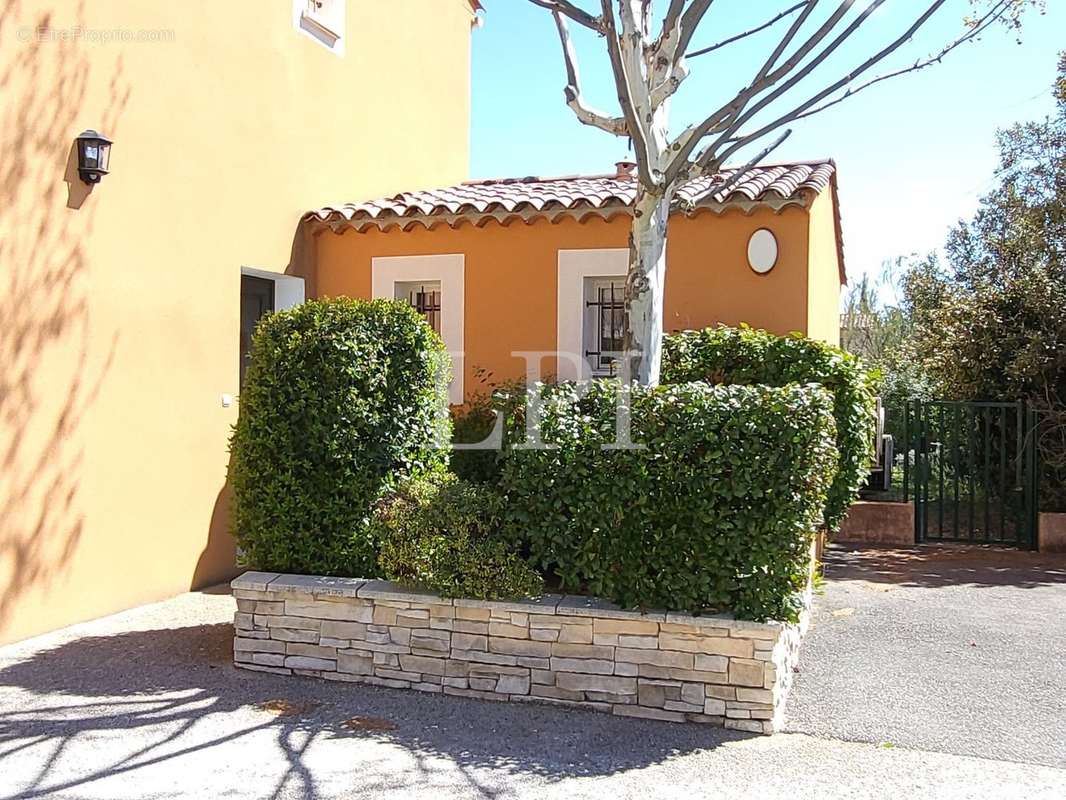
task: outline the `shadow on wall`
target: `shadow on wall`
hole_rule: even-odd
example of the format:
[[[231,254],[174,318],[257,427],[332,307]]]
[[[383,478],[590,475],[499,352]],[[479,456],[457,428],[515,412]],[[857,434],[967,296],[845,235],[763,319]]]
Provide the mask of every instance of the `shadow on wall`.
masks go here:
[[[0,629],[5,625],[18,598],[31,588],[45,586],[62,572],[76,548],[84,524],[78,494],[83,455],[79,428],[110,366],[118,338],[113,335],[108,352],[89,352],[88,269],[84,240],[91,233],[94,210],[89,188],[79,181],[72,144],[87,95],[91,67],[86,53],[70,41],[22,41],[32,25],[46,28],[54,22],[50,13],[30,19],[18,0],[3,0],[0,12],[0,39],[4,44],[0,75],[0,125],[4,153],[0,166],[0,297],[4,297],[0,325]],[[112,78],[104,108],[92,110],[104,130],[114,130],[129,97],[120,57],[106,67]],[[65,10],[60,25],[81,24],[83,3],[72,13]]]
[[[208,528],[208,537],[203,551],[198,560],[189,587],[192,591],[234,578],[240,571],[236,566],[236,550],[235,541],[230,528],[230,513],[232,497],[232,490],[228,481],[220,491],[215,502]]]
[[[33,757],[33,769],[11,773],[33,775],[33,784],[15,787],[18,798],[47,797],[104,780],[131,774],[144,796],[154,796],[161,781],[170,790],[180,769],[202,770],[204,764],[233,763],[233,769],[210,778],[218,797],[255,781],[262,797],[321,797],[320,788],[342,785],[362,796],[414,791],[494,797],[511,776],[531,776],[550,783],[573,777],[598,777],[644,768],[680,756],[749,738],[753,735],[700,725],[681,725],[531,705],[490,702],[250,672],[231,667],[233,625],[224,623],[171,629],[130,631],[113,636],[86,637],[65,643],[0,670],[0,687],[19,687],[35,695],[24,708],[8,703],[0,714],[0,750],[16,761]],[[77,748],[87,740],[99,758],[77,758]],[[367,738],[390,746],[367,750],[358,740]],[[315,773],[326,764],[330,775]]]

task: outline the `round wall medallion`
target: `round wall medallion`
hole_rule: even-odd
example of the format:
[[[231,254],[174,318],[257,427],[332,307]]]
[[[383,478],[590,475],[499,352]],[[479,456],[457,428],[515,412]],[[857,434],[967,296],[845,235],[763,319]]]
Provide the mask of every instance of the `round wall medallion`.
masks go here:
[[[778,247],[776,239],[770,230],[763,228],[754,232],[749,241],[747,251],[748,262],[753,271],[760,274],[764,274],[770,271],[776,263],[778,256]]]

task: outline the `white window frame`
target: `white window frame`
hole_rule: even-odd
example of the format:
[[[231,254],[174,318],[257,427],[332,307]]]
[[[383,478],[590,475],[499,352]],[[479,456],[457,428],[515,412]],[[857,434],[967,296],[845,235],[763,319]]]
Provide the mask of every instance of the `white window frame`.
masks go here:
[[[560,250],[558,254],[557,306],[557,350],[563,354],[575,354],[559,357],[557,375],[560,380],[586,380],[600,373],[593,369],[584,355],[586,338],[585,329],[585,286],[587,278],[612,278],[623,277],[628,273],[629,252],[627,248]]]
[[[241,274],[271,280],[274,284],[274,312],[285,310],[300,304],[305,301],[305,282],[304,278],[252,267],[241,267]]]
[[[346,39],[345,32],[347,22],[346,5],[348,0],[317,0],[323,7],[317,11],[314,7],[316,0],[292,0],[292,16],[294,28],[302,34],[313,40],[338,56],[344,56]]]
[[[439,283],[441,288],[441,337],[452,360],[453,377],[449,387],[449,402],[454,405],[464,403],[464,326],[465,290],[464,286],[465,258],[464,254],[445,254],[439,255],[372,257],[372,298],[396,299],[396,284],[416,282]]]

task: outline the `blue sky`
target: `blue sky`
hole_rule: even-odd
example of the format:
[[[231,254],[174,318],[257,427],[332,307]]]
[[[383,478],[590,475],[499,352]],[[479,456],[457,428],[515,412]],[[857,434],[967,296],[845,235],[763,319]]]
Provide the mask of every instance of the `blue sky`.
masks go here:
[[[950,226],[973,212],[981,194],[990,187],[996,160],[995,131],[1016,121],[1046,117],[1053,109],[1051,90],[1058,50],[1066,48],[1066,3],[1049,0],[1046,15],[1031,14],[1020,36],[996,26],[979,41],[960,46],[939,65],[880,84],[818,116],[796,123],[792,137],[766,160],[776,161],[834,157],[838,166],[847,266],[852,281],[864,272],[879,273],[883,260],[940,247]],[[607,172],[626,154],[626,141],[579,124],[563,100],[564,73],[556,32],[549,13],[524,0],[485,0],[484,25],[473,36],[472,178]],[[699,118],[735,92],[759,65],[783,29],[779,26],[746,40],[746,44],[691,60],[692,75],[683,86],[671,110],[673,133]],[[890,0],[824,68],[811,76],[811,85],[838,76],[902,33],[923,3],[913,0]],[[706,45],[753,26],[793,3],[783,0],[717,0],[701,26],[694,44]],[[961,33],[970,0],[951,0],[914,39],[870,75],[928,56]],[[585,93],[598,108],[615,110],[603,42],[582,30],[574,30]],[[582,0],[587,9],[599,5],[592,0]]]

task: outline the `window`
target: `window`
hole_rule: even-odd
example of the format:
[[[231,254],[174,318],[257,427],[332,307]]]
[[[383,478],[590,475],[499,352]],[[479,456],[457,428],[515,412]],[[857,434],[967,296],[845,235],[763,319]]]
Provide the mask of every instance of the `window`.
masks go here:
[[[371,297],[406,301],[426,316],[428,322],[439,334],[452,360],[452,378],[449,388],[449,399],[452,404],[464,403],[464,256],[460,254],[436,254],[432,255],[377,257],[371,258]]]
[[[346,0],[293,0],[293,15],[295,27],[339,55],[343,55],[343,49],[345,26],[345,12]]]
[[[441,283],[437,281],[427,282],[395,282],[395,299],[400,300],[407,300],[427,321],[436,333],[441,334]]]
[[[584,354],[594,375],[614,375],[617,356],[622,350],[626,324],[624,301],[624,279],[616,277],[586,277],[584,283],[584,307],[583,330]]]

